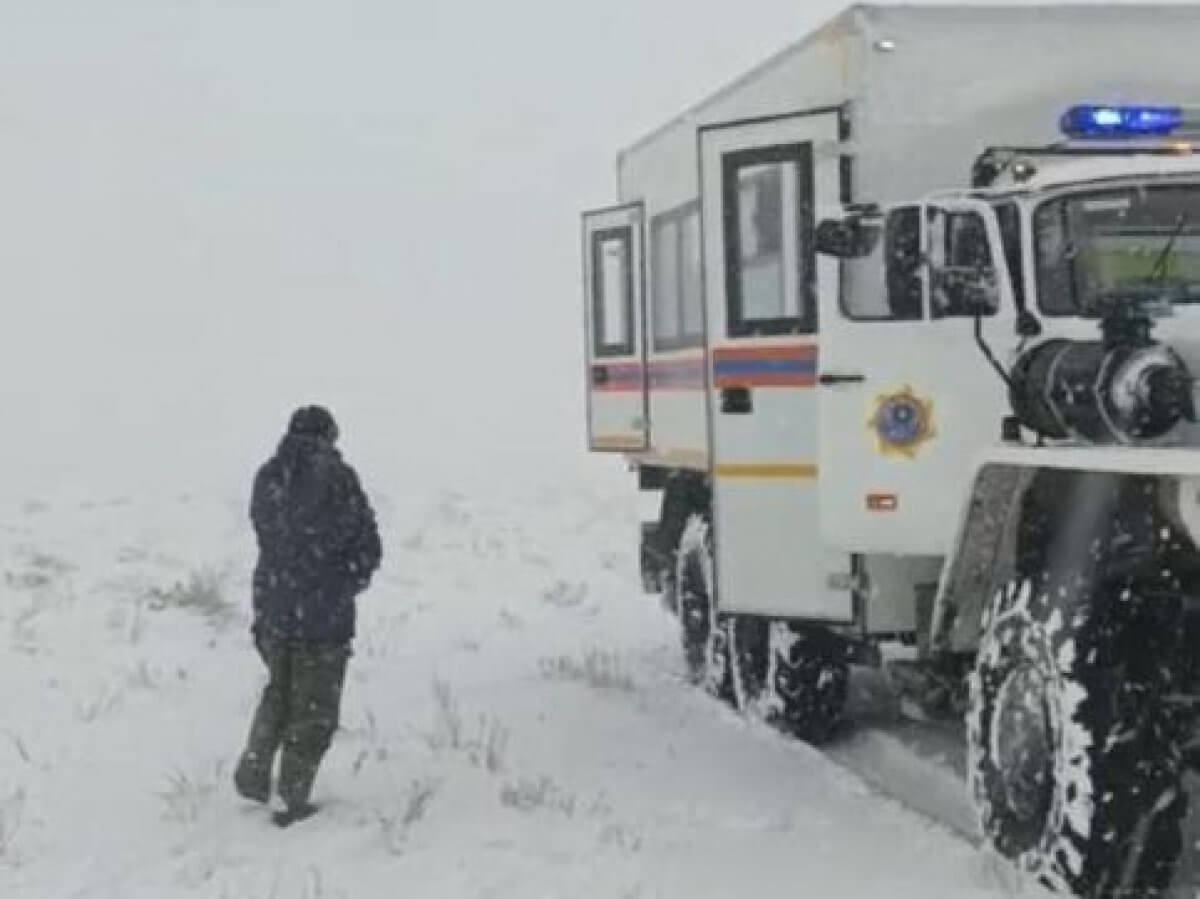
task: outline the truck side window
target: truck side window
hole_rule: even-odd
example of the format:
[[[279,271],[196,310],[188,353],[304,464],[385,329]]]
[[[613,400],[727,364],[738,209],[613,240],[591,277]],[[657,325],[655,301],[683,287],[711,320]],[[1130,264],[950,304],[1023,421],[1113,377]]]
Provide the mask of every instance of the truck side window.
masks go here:
[[[632,233],[628,226],[594,232],[591,240],[593,294],[593,349],[596,357],[606,357],[632,355],[634,350],[633,309]]]
[[[699,201],[692,201],[680,221],[680,271],[682,316],[681,343],[686,346],[703,346],[705,330],[703,296],[702,253]]]
[[[654,346],[656,350],[670,349],[678,344],[680,336],[679,228],[677,219],[665,216],[657,216],[651,223],[651,300]]]
[[[725,221],[725,258],[728,332],[733,336],[816,332],[812,156],[810,144],[799,144],[728,153],[723,160],[723,213]]]
[[[1077,314],[1073,299],[1076,293],[1074,260],[1077,253],[1070,240],[1066,204],[1062,202],[1048,202],[1039,206],[1034,215],[1035,256],[1037,268],[1039,309],[1043,314],[1063,316]]]
[[[858,321],[914,321],[923,318],[923,292],[920,206],[896,207],[889,211],[883,225],[883,236],[876,251],[867,256],[841,260],[842,306],[845,317]]]
[[[654,217],[651,223],[651,303],[653,330],[653,343],[655,351],[667,351],[702,345],[704,333],[699,215],[699,201],[692,201]]]

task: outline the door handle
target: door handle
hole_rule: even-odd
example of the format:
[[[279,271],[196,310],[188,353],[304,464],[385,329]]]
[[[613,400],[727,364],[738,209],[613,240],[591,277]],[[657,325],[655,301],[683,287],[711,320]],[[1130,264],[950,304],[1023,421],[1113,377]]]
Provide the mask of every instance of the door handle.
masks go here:
[[[720,392],[720,411],[725,414],[749,414],[753,412],[753,404],[751,390],[746,386],[723,387]]]
[[[866,381],[865,375],[858,373],[821,373],[818,378],[818,383],[823,386],[835,386],[840,384],[853,383],[861,383]]]

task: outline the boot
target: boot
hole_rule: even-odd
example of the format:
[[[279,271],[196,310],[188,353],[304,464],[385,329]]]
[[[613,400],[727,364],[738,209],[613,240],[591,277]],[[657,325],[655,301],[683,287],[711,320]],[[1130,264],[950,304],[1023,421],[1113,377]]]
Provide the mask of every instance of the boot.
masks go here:
[[[290,805],[283,810],[274,812],[271,817],[274,824],[282,829],[288,827],[292,824],[307,819],[317,812],[319,806],[307,801],[303,801],[293,805]]]
[[[245,799],[265,804],[270,799],[271,773],[269,765],[263,764],[254,752],[247,752],[242,755],[235,770],[233,779],[236,791]]]

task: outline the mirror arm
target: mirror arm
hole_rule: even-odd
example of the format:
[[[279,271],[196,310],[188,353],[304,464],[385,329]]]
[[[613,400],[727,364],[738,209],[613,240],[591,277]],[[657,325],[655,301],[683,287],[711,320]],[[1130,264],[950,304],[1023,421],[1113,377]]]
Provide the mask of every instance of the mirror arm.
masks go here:
[[[977,313],[974,318],[974,333],[976,344],[986,359],[1006,386],[1011,392],[1014,386],[1011,376],[1003,368],[985,339],[983,332],[983,316]]]

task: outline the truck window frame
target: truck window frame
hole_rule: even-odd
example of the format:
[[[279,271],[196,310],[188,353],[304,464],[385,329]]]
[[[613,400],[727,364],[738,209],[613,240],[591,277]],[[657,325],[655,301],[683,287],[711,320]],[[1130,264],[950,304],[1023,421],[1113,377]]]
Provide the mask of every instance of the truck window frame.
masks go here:
[[[927,315],[923,268],[922,203],[906,203],[889,208],[884,217],[881,245],[878,251],[882,257],[879,262],[881,269],[886,311],[876,314],[855,313],[849,306],[848,286],[853,279],[847,276],[847,270],[856,265],[862,264],[863,260],[841,260],[839,267],[841,271],[839,295],[839,311],[845,319],[858,323],[911,323],[925,320]],[[912,214],[916,220],[916,258],[917,313],[913,315],[899,315],[893,298],[892,281],[893,268],[891,252],[895,232],[891,226],[902,214]]]
[[[700,200],[696,198],[654,216],[650,222],[650,238],[649,319],[652,331],[652,347],[657,352],[696,348],[704,346],[702,269],[696,283],[697,297],[689,298],[687,288],[685,242],[684,232],[689,219],[695,218],[699,236]],[[659,232],[672,224],[675,228],[672,252],[675,258],[674,306],[676,328],[673,335],[665,336],[658,332],[660,298],[658,294],[660,284],[658,274]],[[688,303],[693,300],[697,304],[699,329],[688,331]],[[701,244],[698,251],[704,252]]]
[[[796,334],[815,334],[818,330],[818,315],[816,281],[816,258],[814,242],[815,214],[813,151],[811,141],[731,152],[722,156],[722,213],[724,224],[724,248],[726,303],[726,333],[731,338],[754,337]],[[795,208],[797,225],[796,256],[797,315],[750,319],[745,316],[741,274],[741,229],[739,173],[741,169],[755,166],[792,163],[796,172]],[[781,241],[787,241],[787,235],[781,235]]]
[[[635,349],[636,322],[634,305],[633,240],[633,228],[627,224],[596,231],[591,234],[592,290],[592,309],[593,353],[596,358],[610,358],[634,355]],[[621,276],[624,288],[624,340],[616,343],[604,342],[605,328],[606,298],[603,259],[603,246],[613,240],[620,242],[623,248],[623,260]]]
[[[967,220],[976,219],[986,235],[986,220],[981,212],[957,209],[948,210],[933,204],[926,206],[927,251],[931,259],[951,259],[955,248],[953,228],[949,226],[951,220]],[[985,240],[984,245],[989,249],[989,263],[996,277],[997,294],[995,306],[981,312],[953,307],[943,308],[935,302],[934,293],[935,286],[931,278],[926,280],[926,299],[930,320],[937,321],[979,317],[990,318],[998,315],[1003,305],[999,265],[1006,262],[1006,250],[1004,246],[995,247]],[[933,245],[935,237],[930,225],[934,217],[940,213],[948,222],[939,236],[942,244],[935,253]]]

